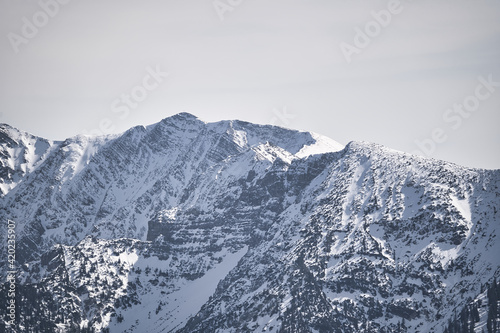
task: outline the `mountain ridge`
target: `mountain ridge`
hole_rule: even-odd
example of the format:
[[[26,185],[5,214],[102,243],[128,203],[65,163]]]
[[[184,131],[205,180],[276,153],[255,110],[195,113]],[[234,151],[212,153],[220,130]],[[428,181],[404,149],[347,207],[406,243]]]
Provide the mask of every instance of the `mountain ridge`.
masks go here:
[[[500,170],[475,169],[399,152],[373,143],[351,142],[341,149],[330,140],[305,132],[238,121],[204,122],[184,112],[149,126],[137,126],[117,136],[94,138],[78,136],[56,144],[48,156],[0,199],[0,219],[17,221],[19,280],[19,293],[33,304],[22,302],[20,326],[50,331],[56,327],[77,330],[139,332],[143,331],[208,332],[267,331],[296,332],[442,332],[456,313],[482,295],[481,287],[499,277],[499,263],[494,254],[500,252],[497,239],[499,222]],[[8,140],[3,139],[1,149],[10,150]],[[473,325],[484,328],[486,316]],[[60,308],[51,298],[65,304]]]

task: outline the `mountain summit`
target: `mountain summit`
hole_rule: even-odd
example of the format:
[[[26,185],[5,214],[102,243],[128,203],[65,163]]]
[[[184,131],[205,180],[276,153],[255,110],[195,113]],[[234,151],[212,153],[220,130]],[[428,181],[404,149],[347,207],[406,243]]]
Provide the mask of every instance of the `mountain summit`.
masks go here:
[[[95,137],[77,136],[58,143],[39,138],[6,125],[0,125],[0,220],[16,222],[17,322],[18,331],[49,332],[263,332],[479,332],[498,327],[498,298],[494,300],[499,274],[500,170],[479,170],[399,152],[372,143],[352,142],[345,146],[318,134],[234,120],[206,123],[187,113],[181,113],[149,126],[137,126],[119,135]],[[5,306],[0,309],[0,329],[9,323]],[[1,299],[7,299],[8,283],[2,284]],[[8,260],[0,261],[4,282]],[[2,258],[7,258],[7,242],[2,242]],[[0,230],[0,237],[7,238],[6,226]]]

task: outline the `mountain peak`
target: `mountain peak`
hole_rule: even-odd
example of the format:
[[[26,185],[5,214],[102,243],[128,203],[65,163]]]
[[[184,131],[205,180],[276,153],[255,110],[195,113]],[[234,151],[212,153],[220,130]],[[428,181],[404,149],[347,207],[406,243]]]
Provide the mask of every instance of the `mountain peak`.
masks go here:
[[[499,201],[500,171],[472,172],[468,169],[451,167],[444,162],[416,157],[366,142],[351,142],[345,147],[314,133],[230,120],[207,123],[188,113],[179,113],[147,127],[138,126],[113,138],[76,137],[56,144],[21,135],[21,140],[1,141],[11,136],[0,131],[0,196],[0,221],[16,221],[16,260],[21,266],[16,286],[16,320],[27,331],[75,331],[88,325],[95,332],[264,332],[323,332],[340,331],[348,333],[443,332],[448,322],[454,320],[480,330],[490,316],[484,286],[500,276],[500,266],[495,254],[500,253],[499,230],[500,210]],[[478,299],[484,306],[474,320],[467,319]],[[0,261],[0,278],[4,279],[8,260]],[[469,307],[461,321],[454,318],[463,307]],[[0,248],[3,259],[9,256],[6,241]],[[3,324],[7,309],[0,306],[0,328]],[[0,232],[6,240],[7,227]]]
[[[179,121],[189,121],[198,120],[200,119],[196,116],[190,113],[186,112],[182,112],[178,113],[163,119],[162,121],[174,120]]]

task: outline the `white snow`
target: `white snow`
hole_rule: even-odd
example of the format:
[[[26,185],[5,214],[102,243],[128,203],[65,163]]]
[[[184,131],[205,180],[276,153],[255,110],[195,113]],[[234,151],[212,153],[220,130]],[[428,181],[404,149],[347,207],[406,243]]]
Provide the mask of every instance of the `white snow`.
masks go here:
[[[256,154],[256,158],[259,160],[267,160],[273,163],[278,158],[282,160],[288,164],[290,164],[294,157],[292,154],[282,148],[277,146],[273,146],[272,144],[266,142],[265,144],[261,144],[256,146],[252,148]]]
[[[245,132],[241,130],[233,130],[233,139],[236,144],[240,147],[245,147],[247,144],[247,139],[246,132]]]
[[[227,253],[222,263],[210,270],[202,278],[192,281],[185,281],[184,287],[168,296],[168,300],[177,300],[177,302],[169,303],[168,310],[174,316],[173,320],[162,323],[162,326],[166,324],[169,329],[181,327],[186,323],[189,318],[193,316],[199,311],[201,307],[215,291],[218,283],[236,266],[238,262],[243,256],[247,252],[248,248],[246,247],[235,253]]]
[[[27,174],[32,172],[39,167],[57,146],[53,141],[45,140],[8,126],[2,126],[0,129],[8,135],[18,146],[10,147],[7,145],[0,147],[0,151],[7,157],[0,159],[0,167],[7,167],[15,171],[20,171],[22,175],[16,174],[13,175],[12,179],[7,179],[1,180],[0,187],[0,193],[5,194],[17,186],[17,185],[23,178]]]
[[[101,145],[101,143],[97,142],[96,141],[87,139],[83,141],[84,145],[81,149],[81,154],[76,160],[74,165],[75,175],[82,171],[88,164],[93,155],[96,153]],[[86,138],[85,136],[81,136],[82,138]]]
[[[177,213],[179,209],[178,207],[173,207],[173,208],[161,211],[159,215],[160,215],[160,222],[168,222],[163,220],[165,219],[169,221],[174,221],[176,218]]]
[[[245,247],[235,253],[231,253],[223,251],[215,254],[224,258],[222,262],[208,271],[200,278],[192,281],[184,279],[177,280],[175,290],[171,293],[164,295],[158,293],[154,294],[147,294],[143,296],[142,304],[129,309],[120,311],[123,315],[125,319],[122,323],[117,323],[113,321],[111,325],[116,325],[117,330],[127,332],[140,332],[151,331],[155,332],[164,331],[168,332],[182,327],[193,316],[198,312],[203,304],[207,302],[209,298],[215,291],[218,284],[237,264],[247,251],[249,247]],[[136,266],[143,268],[147,265],[151,267],[161,267],[167,265],[169,261],[160,261],[154,257],[150,257],[137,262]],[[158,314],[155,313],[156,306],[160,301],[164,304]]]
[[[325,136],[320,135],[316,133],[311,132],[312,137],[316,140],[314,144],[304,146],[300,151],[295,154],[295,157],[299,158],[303,158],[311,155],[332,152],[336,152],[341,150],[345,148],[343,145]]]
[[[451,197],[454,205],[459,211],[468,223],[472,222],[471,221],[471,213],[469,200],[466,198],[460,200],[457,196],[453,195]]]

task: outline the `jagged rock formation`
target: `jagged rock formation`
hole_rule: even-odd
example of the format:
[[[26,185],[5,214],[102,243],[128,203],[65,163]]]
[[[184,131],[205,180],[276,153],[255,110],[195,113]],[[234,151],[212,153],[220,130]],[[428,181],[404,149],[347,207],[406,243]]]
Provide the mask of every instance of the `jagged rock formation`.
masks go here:
[[[138,126],[120,135],[99,137],[78,136],[58,143],[40,139],[4,125],[0,128],[0,189],[0,219],[17,221],[17,237],[19,328],[36,332],[70,331],[127,332],[444,332],[460,313],[484,293],[484,286],[500,274],[498,231],[500,224],[500,170],[472,169],[394,151],[372,143],[352,142],[345,147],[329,139],[315,134],[237,121],[206,123],[184,112],[147,127]],[[471,329],[486,327],[487,316],[479,316]],[[5,240],[7,228],[1,228],[0,235]],[[5,298],[6,283],[0,293]]]

